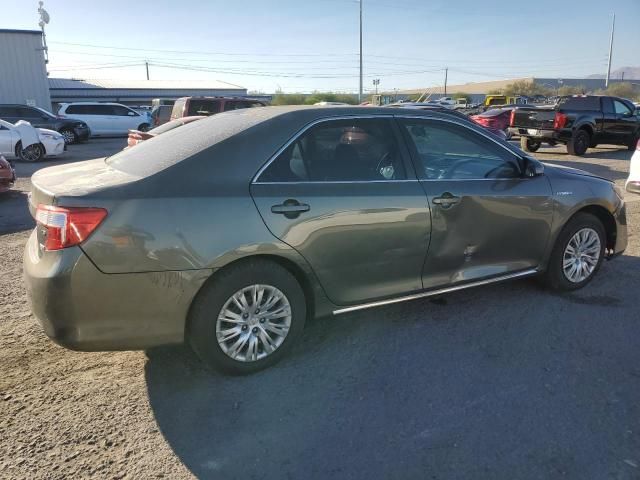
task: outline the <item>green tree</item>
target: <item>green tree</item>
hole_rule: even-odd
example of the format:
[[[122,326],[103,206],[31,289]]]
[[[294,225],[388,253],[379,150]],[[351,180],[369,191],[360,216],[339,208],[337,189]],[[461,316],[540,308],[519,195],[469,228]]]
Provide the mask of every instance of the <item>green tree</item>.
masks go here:
[[[503,94],[503,91],[500,89],[492,89],[487,92],[487,95],[499,95]]]
[[[579,95],[587,93],[587,88],[582,85],[573,86],[575,85],[563,85],[557,89],[557,95],[563,96],[570,95]]]
[[[552,91],[545,87],[536,83],[531,80],[518,80],[505,86],[503,90],[504,94],[508,96],[515,96],[522,95],[526,96],[543,95],[547,96],[553,93]]]
[[[607,89],[602,89],[595,92],[596,94],[618,96],[618,97],[630,99],[636,101],[640,101],[640,88],[628,82],[619,82],[611,84]]]
[[[299,105],[304,104],[306,99],[307,95],[297,93],[293,94],[276,93],[272,98],[271,105]]]

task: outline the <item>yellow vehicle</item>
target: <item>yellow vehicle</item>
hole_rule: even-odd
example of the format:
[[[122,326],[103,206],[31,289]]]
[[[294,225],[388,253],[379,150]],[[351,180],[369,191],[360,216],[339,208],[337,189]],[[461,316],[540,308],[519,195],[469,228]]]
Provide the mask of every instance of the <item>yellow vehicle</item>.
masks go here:
[[[521,104],[527,104],[527,97],[517,96],[493,95],[486,95],[483,105],[486,106],[502,105]]]

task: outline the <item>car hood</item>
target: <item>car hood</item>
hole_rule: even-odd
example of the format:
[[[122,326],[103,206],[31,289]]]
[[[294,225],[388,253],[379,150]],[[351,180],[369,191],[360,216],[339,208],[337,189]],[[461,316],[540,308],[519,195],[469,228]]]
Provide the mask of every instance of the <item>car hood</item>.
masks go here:
[[[594,178],[607,181],[608,182],[613,183],[612,181],[604,177],[582,170],[571,167],[564,166],[542,162],[545,166],[545,170],[549,171],[549,170],[562,176],[569,175],[573,176],[575,175]]]
[[[40,133],[42,133],[52,135],[55,137],[61,136],[58,132],[54,130],[41,128],[37,128],[36,130]]]

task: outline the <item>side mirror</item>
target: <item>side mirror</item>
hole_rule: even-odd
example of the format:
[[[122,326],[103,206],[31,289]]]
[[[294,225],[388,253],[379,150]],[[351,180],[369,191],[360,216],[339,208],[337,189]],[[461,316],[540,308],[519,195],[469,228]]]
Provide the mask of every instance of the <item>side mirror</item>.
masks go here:
[[[524,159],[526,160],[525,173],[524,171],[526,177],[535,177],[540,176],[544,174],[544,165],[540,162],[534,159],[528,157]]]

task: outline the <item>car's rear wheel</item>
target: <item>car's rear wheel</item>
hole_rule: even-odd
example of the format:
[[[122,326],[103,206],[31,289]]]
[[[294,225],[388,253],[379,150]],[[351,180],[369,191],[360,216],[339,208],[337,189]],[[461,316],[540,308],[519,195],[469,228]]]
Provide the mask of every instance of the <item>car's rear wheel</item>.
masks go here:
[[[60,131],[60,133],[63,137],[65,142],[67,145],[75,143],[79,140],[76,134],[73,130],[69,129],[64,129]]]
[[[570,155],[581,156],[585,154],[588,148],[591,143],[591,138],[589,133],[585,129],[580,129],[575,132],[572,137],[567,144],[567,151]]]
[[[34,144],[30,145],[23,149],[21,141],[16,144],[16,155],[21,161],[30,163],[39,161],[43,159],[45,155],[45,150],[42,144]]]
[[[605,254],[606,240],[606,233],[602,222],[596,217],[587,213],[577,213],[564,227],[557,240],[550,258],[548,267],[545,275],[545,279],[548,286],[555,290],[568,291],[581,288],[590,282],[600,267]]]
[[[207,366],[233,374],[247,374],[263,369],[279,361],[287,352],[303,330],[307,312],[304,292],[295,277],[287,270],[276,263],[264,260],[254,260],[241,263],[222,271],[203,287],[192,307],[187,335],[192,348]]]
[[[531,152],[536,152],[541,146],[541,142],[528,137],[521,137],[520,141],[521,147],[524,151]]]

